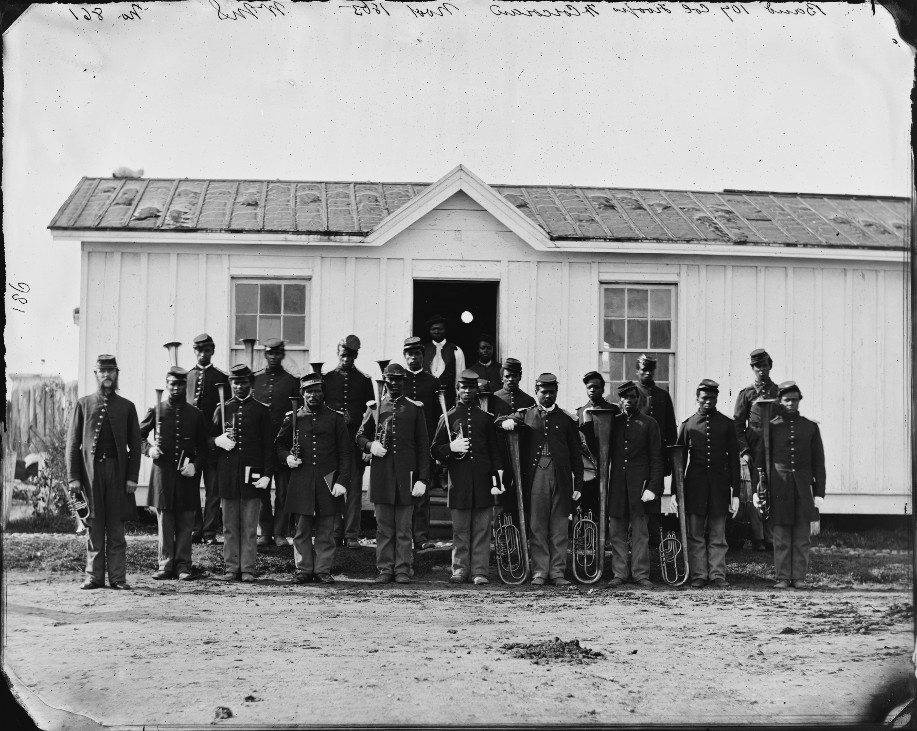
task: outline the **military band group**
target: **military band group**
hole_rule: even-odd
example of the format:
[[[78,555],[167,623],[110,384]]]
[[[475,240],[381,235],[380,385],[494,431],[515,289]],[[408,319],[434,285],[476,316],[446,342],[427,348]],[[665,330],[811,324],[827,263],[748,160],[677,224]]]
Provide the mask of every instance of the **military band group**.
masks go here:
[[[572,526],[587,513],[601,521],[611,567],[603,572],[611,588],[630,583],[650,588],[650,544],[659,541],[672,511],[683,516],[689,586],[726,586],[726,519],[739,511],[743,480],[751,484],[753,549],[773,551],[776,588],[804,588],[810,553],[809,532],[825,497],[825,457],[817,424],[798,413],[802,392],[793,380],[775,384],[770,377],[772,358],[761,348],[750,353],[754,382],[739,393],[732,419],[717,411],[718,383],[704,378],[695,389],[697,410],[677,427],[671,397],[654,382],[656,360],[644,354],[635,361],[635,380],[614,385],[615,399],[606,400],[606,379],[596,370],[583,376],[587,402],[573,413],[558,407],[559,379],[549,372],[535,377],[533,397],[521,390],[522,364],[512,357],[496,362],[493,337],[481,335],[475,363],[466,368],[461,348],[446,340],[446,320],[437,316],[427,322],[430,339],[406,338],[402,364],[389,361],[377,394],[371,379],[354,365],[362,343],[352,334],[338,342],[336,367],[297,378],[284,369],[285,343],[277,338],[263,341],[265,368],[254,373],[252,363],[234,365],[227,374],[211,363],[216,344],[207,333],[193,339],[196,364],[189,372],[174,364],[165,375],[165,395],[139,420],[134,404],[117,394],[119,370],[114,355],[99,355],[95,368],[98,391],[79,400],[72,417],[67,448],[70,489],[89,504],[85,590],[104,587],[128,590],[124,520],[131,518],[142,453],[152,461],[147,502],[158,516],[158,564],[153,579],[192,580],[192,541],[223,544],[223,581],[255,581],[257,546],[293,544],[296,583],[333,583],[332,567],[337,547],[359,548],[363,476],[369,466],[369,498],[376,514],[376,582],[412,582],[415,553],[430,549],[430,490],[444,488],[452,525],[451,583],[490,583],[491,550],[506,552],[506,539],[493,523],[522,526],[527,577],[535,585],[565,586]],[[669,474],[683,496],[682,505],[663,479]],[[596,429],[598,416],[609,417],[610,430]]]

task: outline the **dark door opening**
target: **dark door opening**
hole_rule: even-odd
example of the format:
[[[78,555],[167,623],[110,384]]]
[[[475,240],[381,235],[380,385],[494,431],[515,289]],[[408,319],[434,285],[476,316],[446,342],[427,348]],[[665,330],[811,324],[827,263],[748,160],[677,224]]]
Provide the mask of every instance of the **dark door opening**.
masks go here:
[[[426,343],[431,339],[425,323],[433,315],[441,315],[447,319],[447,340],[459,346],[464,353],[467,367],[477,362],[477,339],[482,333],[497,337],[497,308],[498,282],[432,281],[414,280],[414,289],[412,333],[421,337]],[[495,346],[495,358],[501,358],[499,341]]]

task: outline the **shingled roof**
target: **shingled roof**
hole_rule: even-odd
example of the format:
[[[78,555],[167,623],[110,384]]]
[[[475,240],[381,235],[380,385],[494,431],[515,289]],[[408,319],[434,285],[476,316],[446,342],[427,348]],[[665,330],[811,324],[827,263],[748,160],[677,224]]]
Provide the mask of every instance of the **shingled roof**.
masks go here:
[[[911,204],[907,198],[781,193],[732,190],[710,192],[582,187],[492,185],[495,190],[556,241],[609,241],[714,242],[721,243],[883,249],[906,249],[905,233]],[[394,212],[431,186],[427,183],[317,182],[250,180],[145,179],[83,178],[48,226],[55,230],[140,230],[269,233],[365,236]]]

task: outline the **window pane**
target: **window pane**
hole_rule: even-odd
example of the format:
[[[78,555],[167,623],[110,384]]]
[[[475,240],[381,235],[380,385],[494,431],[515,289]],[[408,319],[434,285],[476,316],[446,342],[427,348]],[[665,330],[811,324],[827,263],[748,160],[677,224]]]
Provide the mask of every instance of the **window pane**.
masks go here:
[[[609,379],[611,383],[611,387],[612,393],[616,393],[615,389],[620,382],[626,380],[624,376],[625,372],[625,353],[610,353],[610,360]]]
[[[598,369],[600,373],[604,374],[605,378],[608,379],[610,378],[610,354],[607,352],[599,352],[599,365]]]
[[[657,359],[657,368],[654,379],[658,382],[667,382],[670,380],[669,373],[669,365],[671,356],[668,354],[662,353],[664,354],[653,354]]]
[[[257,337],[257,316],[253,315],[237,315],[236,319],[235,334],[235,340],[236,344],[241,338],[253,338]]]
[[[604,315],[607,317],[623,317],[625,313],[624,303],[625,292],[624,288],[613,287],[605,289],[604,302]]]
[[[625,320],[621,319],[606,319],[604,322],[604,346],[607,348],[620,348],[625,346]]]
[[[648,323],[644,320],[633,320],[627,319],[627,348],[646,348],[648,340]]]
[[[667,319],[671,318],[671,306],[672,290],[666,289],[654,289],[650,291],[650,315],[654,318],[658,318]]]
[[[284,295],[284,313],[301,314],[305,313],[305,284],[286,284],[284,287],[283,297]]]
[[[285,315],[283,318],[283,337],[287,346],[304,344],[305,324],[305,316],[299,316]]]
[[[269,284],[265,283],[260,285],[260,314],[281,314],[281,294],[282,284]],[[266,339],[262,336],[261,340]]]
[[[642,317],[648,317],[648,290],[644,289],[627,289],[627,318]]]
[[[235,305],[237,314],[257,314],[258,310],[258,284],[240,284],[235,285]]]
[[[281,338],[281,318],[278,316],[259,316],[259,340],[262,345],[265,340],[272,338]]]
[[[667,320],[651,320],[650,339],[650,347],[655,348],[670,348],[671,336],[671,321]]]

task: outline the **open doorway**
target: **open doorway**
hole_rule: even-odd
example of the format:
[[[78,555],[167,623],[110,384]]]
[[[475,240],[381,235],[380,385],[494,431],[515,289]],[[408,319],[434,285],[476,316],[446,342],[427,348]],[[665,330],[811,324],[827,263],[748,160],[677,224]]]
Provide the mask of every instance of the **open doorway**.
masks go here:
[[[425,323],[433,315],[441,315],[447,319],[447,340],[454,343],[461,348],[465,355],[466,364],[470,365],[477,361],[477,339],[483,332],[497,338],[497,310],[498,282],[478,282],[439,280],[414,280],[412,333],[419,336],[427,343],[430,339]],[[496,346],[495,358],[501,358],[499,341]]]

